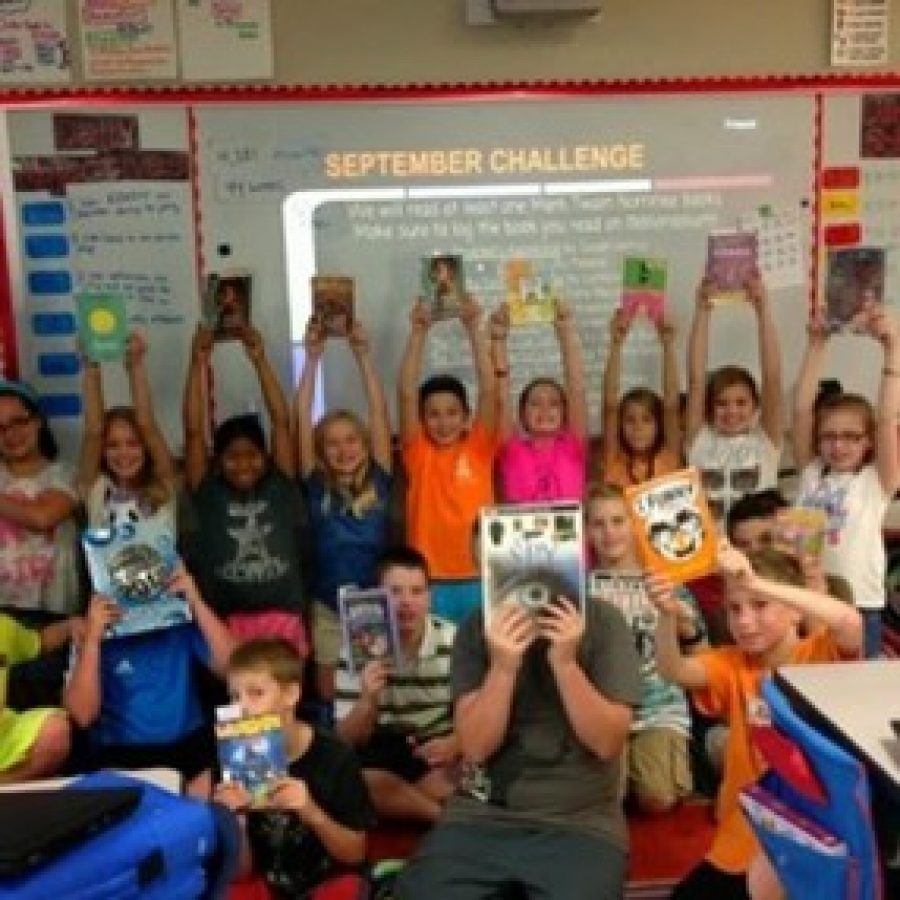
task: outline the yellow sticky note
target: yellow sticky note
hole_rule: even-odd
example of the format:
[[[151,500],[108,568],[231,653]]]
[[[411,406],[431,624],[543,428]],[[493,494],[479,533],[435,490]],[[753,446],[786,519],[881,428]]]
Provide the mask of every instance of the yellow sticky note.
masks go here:
[[[855,190],[827,190],[822,192],[821,212],[824,218],[844,218],[857,216],[860,208],[859,192]]]

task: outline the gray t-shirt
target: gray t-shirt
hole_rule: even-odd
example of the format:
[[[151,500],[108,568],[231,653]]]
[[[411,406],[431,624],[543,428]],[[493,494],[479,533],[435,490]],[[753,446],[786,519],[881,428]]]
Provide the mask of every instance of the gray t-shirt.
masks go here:
[[[460,793],[447,805],[446,822],[485,822],[559,827],[594,833],[625,849],[628,840],[621,804],[621,757],[603,762],[580,743],[570,725],[546,657],[547,643],[540,639],[527,652],[517,679],[505,742],[480,771],[467,773]],[[620,612],[608,604],[588,603],[586,611],[586,629],[577,657],[590,682],[610,701],[636,707],[642,697],[639,664],[632,636]],[[470,616],[458,632],[454,648],[452,673],[455,699],[480,688],[490,664],[481,615]]]

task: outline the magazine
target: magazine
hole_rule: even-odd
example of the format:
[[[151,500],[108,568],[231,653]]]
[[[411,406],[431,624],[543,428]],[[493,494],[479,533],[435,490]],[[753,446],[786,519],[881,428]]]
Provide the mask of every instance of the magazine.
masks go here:
[[[628,256],[624,258],[621,303],[621,311],[629,319],[642,314],[659,326],[665,316],[667,273],[667,263],[664,259],[636,256]]]
[[[400,665],[399,642],[394,611],[387,589],[380,588],[363,590],[350,586],[340,588],[338,599],[343,638],[344,650],[351,672],[359,674],[368,663],[374,660],[382,660]]]
[[[552,323],[555,319],[558,299],[557,291],[547,275],[536,271],[532,262],[525,259],[512,259],[507,262],[505,269],[506,297],[509,310],[509,324],[513,327],[526,325]]]
[[[629,621],[648,605],[644,572],[615,572],[599,569],[590,572],[588,579],[588,596],[593,600],[599,600],[611,603],[621,610]]]
[[[252,274],[242,270],[227,270],[220,273],[211,273],[207,275],[202,304],[202,317],[204,326],[212,331],[216,340],[228,340],[238,338],[251,323],[252,293]]]
[[[458,317],[465,294],[463,256],[455,254],[437,254],[423,258],[421,262],[421,290],[423,298],[430,308],[432,321],[439,321]]]
[[[313,316],[326,337],[348,337],[352,330],[354,318],[354,303],[355,287],[353,278],[346,276],[316,276],[311,277]]]
[[[281,720],[279,715],[241,716],[239,706],[218,707],[215,729],[222,780],[227,783],[238,784],[244,787],[256,804],[264,799],[275,782],[287,774],[287,764]]]
[[[793,554],[800,558],[809,557],[821,558],[824,549],[827,515],[822,508],[791,507],[778,510],[775,517],[774,543],[777,548]]]
[[[124,358],[128,331],[125,300],[121,295],[101,293],[82,293],[77,296],[76,302],[79,338],[85,356],[92,362],[105,362],[118,361]]]
[[[723,231],[709,233],[708,240],[706,270],[706,277],[712,281],[714,288],[712,298],[715,303],[726,303],[744,301],[748,299],[747,284],[758,270],[758,244],[756,232],[747,231]]]
[[[171,532],[158,521],[149,519],[84,530],[82,540],[91,581],[95,591],[116,600],[123,616],[108,627],[105,638],[115,638],[178,626],[193,620],[190,607],[183,597],[168,590],[167,586],[178,562],[174,538]]]
[[[626,488],[626,499],[639,550],[647,570],[666,574],[673,582],[680,583],[710,572],[715,567],[717,538],[716,528],[701,487],[699,474],[695,468],[688,468]]]
[[[561,598],[565,598],[583,612],[585,601],[585,574],[582,506],[577,503],[544,504],[488,507],[482,508],[480,522],[480,550],[483,590],[484,623],[489,624],[493,612],[504,602],[517,602],[533,613]]]
[[[854,247],[845,249],[828,250],[825,290],[825,315],[828,328],[833,332],[853,329],[854,319],[866,303],[883,303],[885,280],[885,251],[881,248]]]

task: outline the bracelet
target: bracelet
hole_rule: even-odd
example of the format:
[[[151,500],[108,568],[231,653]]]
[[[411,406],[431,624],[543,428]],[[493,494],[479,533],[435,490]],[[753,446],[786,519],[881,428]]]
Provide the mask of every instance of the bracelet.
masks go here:
[[[885,377],[900,377],[900,369],[893,368],[888,366],[884,366],[882,370],[882,375]]]

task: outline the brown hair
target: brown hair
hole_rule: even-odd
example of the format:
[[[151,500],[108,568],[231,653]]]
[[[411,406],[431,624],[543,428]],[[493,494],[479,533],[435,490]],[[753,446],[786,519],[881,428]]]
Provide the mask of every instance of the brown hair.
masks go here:
[[[829,414],[836,412],[847,412],[859,414],[864,430],[869,440],[869,448],[865,457],[864,462],[868,463],[872,460],[875,450],[876,429],[877,425],[875,412],[871,403],[864,397],[855,393],[841,393],[824,397],[815,412],[814,427],[815,445],[819,446],[821,426],[824,420]]]
[[[165,483],[156,472],[148,443],[139,423],[136,412],[133,407],[119,406],[108,409],[104,414],[102,438],[103,449],[101,453],[101,471],[115,483],[115,478],[107,465],[105,446],[111,426],[117,422],[122,422],[130,426],[141,444],[144,454],[144,460],[137,478],[136,492],[140,503],[145,504],[154,512],[170,500],[172,493],[171,486]]]
[[[601,481],[594,481],[588,487],[586,495],[587,503],[589,504],[597,500],[617,499],[624,502],[625,497],[623,489],[618,485]]]
[[[705,412],[707,421],[711,421],[713,416],[715,404],[719,395],[727,388],[740,385],[746,387],[750,393],[755,406],[759,407],[760,401],[759,391],[755,380],[749,371],[743,367],[727,365],[717,369],[710,373],[707,379],[705,394]]]
[[[546,386],[554,388],[558,393],[561,399],[563,420],[562,421],[564,427],[568,422],[568,399],[567,394],[563,386],[557,380],[547,377],[538,377],[529,382],[522,390],[519,396],[518,405],[518,411],[520,422],[522,422],[524,416],[524,412],[530,396],[535,389],[541,386]]]
[[[240,672],[257,671],[265,672],[281,685],[285,686],[296,685],[301,686],[303,679],[304,661],[296,649],[286,640],[279,638],[257,638],[245,642],[236,647],[230,657],[226,671],[231,674]]]
[[[765,547],[748,554],[748,559],[754,572],[761,577],[783,584],[801,588],[805,588],[806,582],[799,561],[795,556],[773,548]]]
[[[618,414],[618,443],[626,457],[626,471],[633,484],[641,481],[634,469],[635,457],[626,440],[624,426],[625,411],[627,406],[632,405],[643,407],[654,419],[656,430],[653,442],[649,448],[647,481],[655,476],[654,465],[657,456],[665,445],[665,418],[663,402],[657,393],[646,388],[639,387],[630,390],[623,395],[619,403]]]
[[[327,513],[334,499],[340,501],[355,517],[360,518],[377,504],[378,498],[372,479],[371,441],[366,426],[358,416],[347,410],[340,409],[329,412],[319,422],[314,431],[314,447],[317,467],[322,474],[326,488],[323,500],[323,511]],[[326,434],[329,426],[337,422],[346,422],[356,429],[366,448],[367,456],[360,464],[349,485],[339,483],[330,470],[325,459]]]

